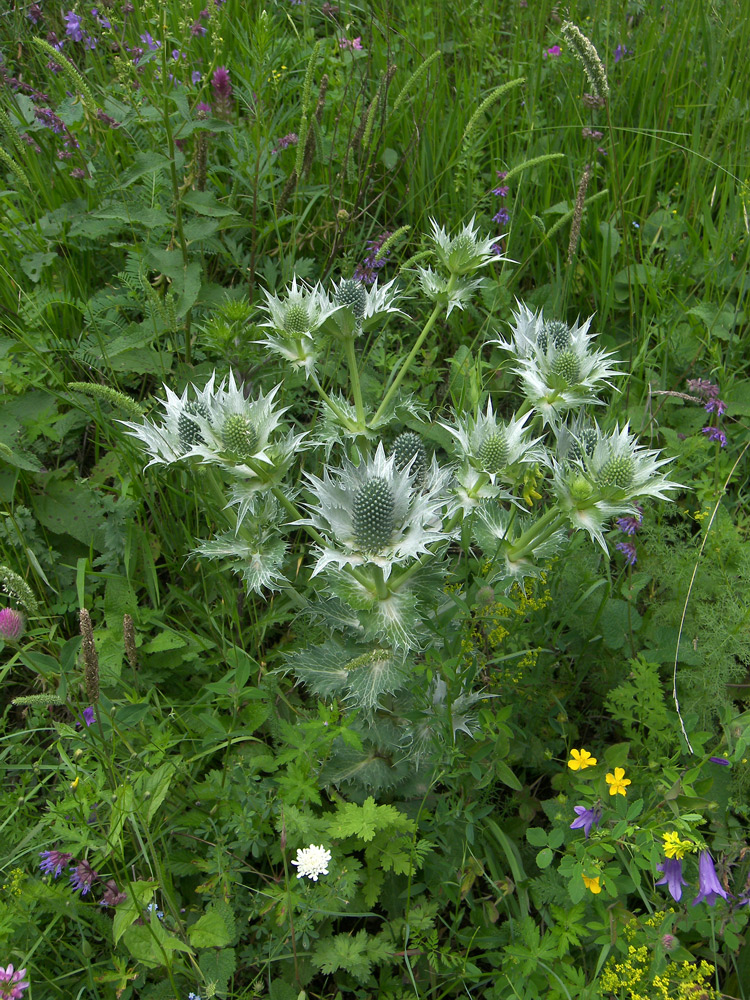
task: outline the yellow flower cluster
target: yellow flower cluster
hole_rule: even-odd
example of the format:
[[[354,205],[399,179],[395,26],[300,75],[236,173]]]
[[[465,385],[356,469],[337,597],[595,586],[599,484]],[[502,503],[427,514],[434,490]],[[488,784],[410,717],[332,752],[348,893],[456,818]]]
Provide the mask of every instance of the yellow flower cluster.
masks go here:
[[[694,850],[695,846],[691,841],[681,840],[678,833],[674,831],[663,833],[664,848],[664,852],[667,858],[682,859],[686,853]]]
[[[8,882],[2,885],[1,890],[11,896],[20,896],[22,893],[22,885],[27,876],[23,869],[19,868],[15,868],[10,871],[10,877]]]
[[[715,968],[704,961],[697,964],[686,962],[670,964],[666,970],[652,977],[649,971],[652,955],[648,947],[629,945],[627,958],[620,962],[610,959],[602,972],[598,985],[603,995],[612,994],[624,1000],[694,1000],[699,997],[703,1000],[718,1000],[718,996],[710,983]]]

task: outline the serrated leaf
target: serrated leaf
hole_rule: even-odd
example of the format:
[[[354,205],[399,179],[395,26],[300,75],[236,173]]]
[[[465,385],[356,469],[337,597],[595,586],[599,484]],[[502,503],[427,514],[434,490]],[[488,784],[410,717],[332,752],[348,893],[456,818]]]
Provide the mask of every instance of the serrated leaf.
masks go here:
[[[234,936],[234,926],[228,926],[228,914],[220,910],[215,902],[197,921],[188,928],[188,937],[192,945],[196,947],[213,947],[224,948],[231,942]]]

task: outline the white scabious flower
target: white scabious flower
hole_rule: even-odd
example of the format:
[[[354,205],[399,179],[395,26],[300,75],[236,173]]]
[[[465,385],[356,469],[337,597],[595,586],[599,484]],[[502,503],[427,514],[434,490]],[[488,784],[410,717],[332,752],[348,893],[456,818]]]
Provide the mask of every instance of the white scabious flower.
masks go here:
[[[394,454],[387,458],[381,442],[374,456],[356,466],[348,461],[331,475],[328,469],[324,470],[323,479],[304,473],[317,503],[304,505],[311,516],[294,523],[311,525],[321,532],[326,541],[312,575],[316,575],[331,563],[341,568],[374,564],[380,567],[386,580],[394,567],[427,551],[430,544],[443,538],[441,514],[446,505],[445,488],[451,473],[438,467],[434,458],[427,470],[423,484],[418,487],[410,473],[410,466],[399,468]]]
[[[165,384],[166,399],[161,401],[164,408],[163,418],[159,422],[145,418],[143,422],[119,421],[128,429],[127,433],[143,443],[151,458],[146,467],[156,464],[173,464],[193,454],[194,445],[202,441],[202,427],[208,418],[214,393],[215,372],[202,389],[188,385],[179,397]]]
[[[436,273],[430,268],[417,267],[418,278],[424,295],[431,301],[448,306],[446,316],[450,314],[455,307],[463,310],[466,303],[470,301],[474,293],[482,284],[482,279],[452,278],[446,277]]]
[[[457,417],[455,425],[441,424],[456,440],[461,467],[455,476],[459,485],[458,497],[461,507],[466,511],[484,499],[502,496],[509,498],[510,494],[498,488],[497,481],[512,485],[523,479],[524,467],[547,463],[547,455],[538,438],[531,439],[527,423],[532,413],[505,421],[495,416],[490,398],[486,410]]]
[[[332,297],[334,304],[339,307],[333,318],[339,335],[345,337],[357,336],[371,327],[386,314],[391,313],[406,314],[395,304],[398,292],[394,279],[378,288],[377,277],[369,288],[356,278],[342,279],[334,288]]]
[[[647,496],[667,500],[666,491],[682,488],[680,484],[670,481],[659,469],[672,460],[659,457],[660,452],[640,446],[626,424],[621,430],[618,425],[610,434],[604,434],[595,426],[597,437],[595,444],[589,430],[585,438],[580,432],[572,445],[568,443],[563,461],[553,461],[553,487],[562,510],[566,512],[574,528],[583,529],[607,551],[602,530],[607,520],[616,515],[637,513],[635,502]]]
[[[479,237],[479,227],[474,226],[475,216],[457,235],[452,236],[433,219],[429,219],[432,229],[431,237],[437,258],[445,270],[451,275],[462,276],[471,274],[489,263],[507,259],[497,253],[493,246],[497,243],[498,236]]]
[[[311,845],[303,849],[298,849],[296,859],[291,861],[291,864],[297,867],[297,878],[307,877],[313,881],[317,881],[320,875],[329,875],[328,868],[332,855],[330,851],[322,846]]]
[[[314,334],[330,320],[340,307],[332,301],[319,284],[312,287],[300,280],[298,285],[296,276],[282,298],[266,290],[266,304],[260,307],[269,314],[269,320],[259,326],[269,328],[274,332],[266,338],[258,341],[284,357],[296,368],[302,368],[308,377],[314,370],[317,354]]]
[[[593,316],[580,325],[577,319],[572,326],[559,320],[545,321],[541,311],[535,314],[520,302],[510,340],[498,339],[490,342],[514,354],[518,365],[511,370],[520,377],[525,396],[548,424],[557,424],[566,413],[587,403],[602,404],[596,393],[605,386],[612,388],[611,378],[620,374],[611,358],[612,352],[591,348],[591,342],[595,335],[588,332]]]

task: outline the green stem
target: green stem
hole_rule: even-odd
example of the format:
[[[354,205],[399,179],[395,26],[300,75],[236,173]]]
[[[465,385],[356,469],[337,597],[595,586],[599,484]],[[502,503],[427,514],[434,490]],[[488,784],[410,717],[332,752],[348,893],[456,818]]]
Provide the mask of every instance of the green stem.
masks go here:
[[[175,159],[175,147],[167,103],[166,94],[164,94],[162,111],[167,140],[170,171],[176,218],[176,224],[183,264],[184,274],[186,278],[189,264],[189,258],[183,223],[183,215]],[[192,311],[190,307],[185,314],[185,363],[191,365],[191,329]],[[162,45],[162,78],[165,87],[168,80],[167,47],[165,40]],[[162,30],[162,40],[166,35],[166,23]]]
[[[565,514],[555,507],[545,514],[520,536],[512,547],[508,550],[507,555],[513,562],[522,558],[553,534],[565,521]]]
[[[354,348],[354,338],[350,336],[345,338],[345,347],[348,365],[350,374],[351,386],[355,404],[357,422],[360,428],[364,428],[365,424],[365,419],[363,403],[356,356]]]
[[[310,377],[311,382],[325,403],[347,429],[352,430],[351,422],[342,409],[334,401],[322,387],[316,376],[313,373]]]
[[[382,415],[386,410],[393,396],[396,392],[412,364],[424,341],[431,330],[444,307],[445,303],[437,302],[423,329],[419,335],[411,351],[403,363],[397,375],[388,390],[377,411],[369,424],[370,428],[374,428]],[[457,280],[456,274],[451,274],[449,278],[446,292],[449,297]]]
[[[375,565],[371,565],[371,578],[372,582],[375,586],[375,591],[376,595],[379,600],[386,600],[389,595],[389,589],[384,577],[382,567]]]

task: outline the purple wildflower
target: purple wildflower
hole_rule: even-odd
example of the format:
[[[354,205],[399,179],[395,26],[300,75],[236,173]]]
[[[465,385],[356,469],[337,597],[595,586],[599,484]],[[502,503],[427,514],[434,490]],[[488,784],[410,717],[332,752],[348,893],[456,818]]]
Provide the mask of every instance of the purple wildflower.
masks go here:
[[[198,36],[198,37],[206,35],[208,29],[198,21],[195,21],[191,26],[191,35],[195,37]]]
[[[363,262],[356,267],[353,276],[356,279],[368,285],[372,284],[376,280],[377,272],[385,265],[387,256],[390,256],[390,249],[383,255],[378,258],[378,253],[383,245],[392,234],[390,231],[385,231],[380,236],[373,240],[367,241],[367,245],[369,252]]]
[[[719,428],[710,426],[702,428],[702,433],[708,436],[709,441],[714,441],[719,443],[722,448],[726,446],[727,442],[726,433]]]
[[[107,907],[114,907],[123,902],[127,897],[127,893],[119,891],[115,881],[110,880],[105,883],[105,891],[100,901],[100,906]]]
[[[23,978],[26,973],[26,968],[15,971],[13,964],[10,964],[4,969],[0,966],[0,1000],[20,1000],[23,992],[30,985],[29,981]]]
[[[195,85],[202,81],[202,73],[198,70],[193,70],[191,74],[191,84]]]
[[[82,714],[82,719],[88,729],[96,720],[95,718],[93,706],[86,707]],[[80,720],[76,724],[76,728],[81,728],[82,724]]]
[[[281,137],[273,148],[272,153],[274,154],[281,150],[293,145],[296,145],[298,141],[298,135],[292,132]]]
[[[687,380],[688,389],[704,399],[713,399],[718,397],[719,390],[719,386],[708,380],[698,378]]]
[[[27,14],[28,18],[35,24],[39,23],[43,18],[43,14],[40,5],[36,3],[32,3]]]
[[[91,8],[91,13],[93,17],[97,20],[100,25],[106,29],[108,29],[112,27],[110,20],[104,15],[100,15],[97,8]]]
[[[85,169],[81,167],[76,167],[70,171],[70,176],[75,179],[84,179],[88,176]]]
[[[636,564],[637,560],[637,551],[635,545],[631,542],[624,542],[624,541],[616,544],[615,548],[623,553],[629,566],[632,566]]]
[[[730,761],[723,757],[713,756],[709,757],[709,761],[715,764],[726,766],[730,766]]]
[[[583,127],[581,132],[582,138],[587,139],[592,141],[596,141],[600,140],[603,136],[603,132],[589,127]]]
[[[223,66],[216,69],[212,77],[211,84],[217,99],[226,100],[231,97],[233,90],[229,73],[227,69]]]
[[[73,41],[82,42],[84,35],[81,25],[81,18],[74,11],[70,10],[63,15],[66,23],[66,35],[70,37]]]
[[[55,850],[39,852],[42,859],[40,863],[40,868],[42,872],[53,875],[56,879],[72,858],[72,854]]]
[[[144,49],[140,47],[135,47],[129,50],[133,58],[132,59],[133,65],[138,65],[144,53]]]
[[[718,416],[722,416],[726,411],[727,405],[723,400],[716,398],[712,398],[705,404],[704,409],[710,413],[716,413]]]
[[[555,45],[543,52],[543,58],[556,58],[560,56],[562,51],[560,45]]]
[[[25,618],[22,612],[7,607],[0,610],[0,639],[16,642],[22,635],[25,627]]]
[[[621,44],[618,44],[614,51],[614,62],[617,63],[618,62],[627,55],[632,53],[631,51]]]
[[[362,51],[363,47],[361,43],[361,36],[358,36],[351,40],[344,38],[339,38],[339,48],[342,50],[355,50]]]
[[[498,211],[492,218],[499,225],[503,226],[508,224],[510,220],[510,215],[508,211],[505,207],[501,207]]]
[[[149,32],[139,35],[141,41],[148,47],[149,51],[156,51],[161,45],[161,41],[153,38]]]
[[[93,36],[86,35],[83,40],[85,48],[92,50],[96,48],[97,42],[97,38]]]
[[[588,809],[584,806],[575,806],[574,809],[578,817],[570,824],[570,829],[583,829],[587,839],[593,826],[598,826],[601,820],[602,814],[601,810],[597,808]]]
[[[699,858],[699,893],[692,902],[693,907],[704,900],[711,906],[715,905],[717,897],[727,898],[727,893],[718,880],[713,860],[708,851],[702,851]]]
[[[120,127],[120,123],[115,120],[114,118],[107,114],[101,109],[97,109],[97,118],[101,121],[108,125],[110,128],[115,129]]]
[[[84,860],[77,864],[72,870],[70,876],[70,881],[75,891],[81,891],[81,895],[85,896],[89,891],[94,882],[98,879],[98,874],[88,862]]]
[[[638,531],[642,523],[642,515],[637,515],[633,516],[629,515],[628,516],[618,519],[616,523],[619,530],[628,535],[632,536]]]
[[[56,134],[61,135],[65,135],[67,131],[66,127],[63,121],[53,112],[51,108],[36,108],[34,112],[36,119],[45,127],[51,130]]]
[[[493,194],[499,197],[506,197],[509,192],[509,185],[502,185],[491,190]]]
[[[204,102],[199,102],[196,106],[195,111],[197,117],[207,117],[211,115],[212,111],[211,105]]]
[[[663,873],[663,877],[654,884],[659,885],[667,885],[670,893],[675,901],[680,901],[682,893],[682,886],[688,885],[682,876],[682,860],[675,858],[665,858],[664,862],[656,866],[658,871]]]

